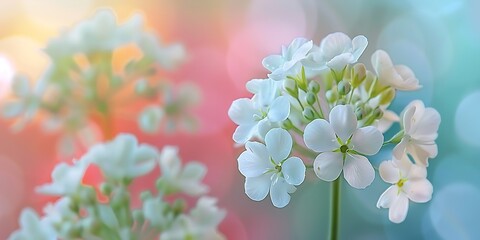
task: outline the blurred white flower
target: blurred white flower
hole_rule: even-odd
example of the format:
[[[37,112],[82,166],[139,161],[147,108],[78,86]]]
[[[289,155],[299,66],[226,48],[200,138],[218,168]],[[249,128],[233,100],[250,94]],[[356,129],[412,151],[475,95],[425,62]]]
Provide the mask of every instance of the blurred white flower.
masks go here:
[[[55,204],[50,203],[45,206],[43,210],[45,214],[44,218],[43,218],[45,222],[54,226],[61,224],[65,221],[77,219],[77,215],[76,213],[72,211],[73,202],[71,198],[69,197],[63,197],[59,199],[54,203]]]
[[[276,81],[280,81],[286,79],[287,76],[292,76],[298,74],[300,67],[300,62],[305,59],[308,53],[313,47],[313,42],[307,40],[303,38],[297,38],[292,41],[288,47],[282,46],[282,55],[272,55],[264,58],[262,62],[263,66],[271,72],[268,77]]]
[[[257,136],[263,137],[266,132],[272,128],[272,123],[280,123],[288,118],[290,111],[290,99],[286,96],[280,96],[280,90],[276,81],[270,79],[258,80],[256,79],[249,82],[247,85],[250,91],[258,91],[252,99],[244,98],[238,99],[233,102],[228,111],[229,118],[238,125],[233,135],[233,140],[238,143],[244,143],[251,139],[252,137]]]
[[[162,108],[160,106],[156,106],[152,105],[154,106],[149,106],[144,109],[140,114],[138,120],[140,129],[145,132],[148,133],[155,133],[159,131],[161,121],[164,116],[164,112]]]
[[[225,216],[226,212],[217,208],[215,198],[205,197],[201,197],[197,202],[196,207],[191,210],[189,215],[182,214],[175,220],[170,228],[166,231],[162,232],[160,239],[165,240],[178,240],[182,239],[205,240],[220,240],[226,238],[216,230],[218,226]]]
[[[362,189],[370,185],[374,179],[375,173],[371,164],[364,155],[373,155],[377,153],[382,146],[384,138],[381,132],[373,126],[369,126],[361,128],[357,128],[357,120],[351,105],[337,105],[331,111],[329,117],[329,122],[323,119],[316,119],[307,125],[304,132],[304,138],[305,144],[309,149],[320,153],[315,159],[313,168],[317,176],[321,179],[327,181],[332,181],[338,178],[343,169],[345,179],[354,188]]]
[[[377,203],[377,208],[389,208],[389,220],[395,223],[400,223],[404,221],[408,212],[409,200],[414,202],[421,203],[427,202],[431,199],[433,188],[430,182],[426,179],[427,171],[425,167],[413,164],[405,154],[402,159],[393,161],[391,160],[382,162],[379,168],[379,172],[382,179],[386,182],[392,184],[380,197]]]
[[[438,150],[435,141],[438,135],[438,131],[441,120],[440,114],[434,108],[425,108],[424,103],[419,100],[414,100],[403,110],[401,117],[404,135],[400,142],[393,150],[394,158],[401,159],[406,152],[411,155],[417,164],[420,164],[424,166],[428,166],[428,158],[432,158],[436,157]]]
[[[39,217],[35,211],[29,208],[27,208],[22,211],[20,218],[19,225],[20,223],[20,229],[11,234],[8,239],[11,240],[33,240],[31,239],[40,240],[57,240],[57,235],[55,231],[52,226],[45,221],[39,218]]]
[[[381,84],[395,88],[395,89],[407,91],[416,90],[420,88],[419,82],[410,68],[404,65],[396,65],[394,66],[390,57],[385,51],[381,50],[377,50],[371,57],[371,61],[374,69],[378,76],[378,79]]]
[[[90,163],[88,159],[83,158],[80,160],[74,161],[72,165],[67,164],[62,162],[56,166],[52,172],[51,176],[53,183],[45,184],[36,188],[37,192],[49,195],[58,195],[56,196],[64,195],[69,196],[77,193],[82,181],[84,174]]]
[[[138,37],[138,43],[140,48],[146,57],[152,59],[158,63],[164,68],[168,70],[174,69],[176,67],[185,60],[186,56],[186,52],[184,48],[181,44],[174,44],[166,46],[162,46],[159,44],[159,40],[154,34],[144,33]]]
[[[203,194],[208,191],[208,187],[201,182],[205,175],[207,170],[203,164],[197,162],[193,162],[187,163],[182,169],[182,164],[180,158],[178,154],[178,148],[171,146],[165,146],[160,154],[159,161],[160,168],[162,173],[161,179],[167,183],[169,188],[172,188],[171,191],[181,191],[189,195],[195,196]]]
[[[315,48],[315,51],[312,51],[311,55],[309,55],[309,60],[317,64],[320,68],[324,68],[324,66],[336,71],[340,71],[344,69],[346,65],[356,63],[366,48],[368,44],[367,38],[362,35],[356,36],[353,40],[345,34],[340,32],[336,32],[328,35],[321,41],[319,48]]]
[[[295,186],[299,185],[304,181],[306,168],[302,160],[297,157],[289,157],[292,148],[293,142],[292,138],[286,130],[279,128],[274,128],[267,133],[265,139],[265,145],[257,142],[247,142],[245,146],[246,150],[238,158],[239,171],[246,177],[245,188],[245,192],[252,200],[259,201],[263,200],[269,192],[273,205],[279,208],[285,207],[290,201],[290,194],[296,190]]]
[[[149,198],[144,201],[142,210],[144,216],[149,222],[153,226],[160,227],[164,227],[171,222],[175,219],[174,214],[166,210],[170,207],[168,203],[163,201],[164,200],[158,197],[153,198]]]
[[[134,178],[149,173],[155,166],[155,161],[159,158],[157,150],[149,145],[141,144],[139,145],[136,138],[132,135],[128,134],[120,134],[112,141],[102,144],[98,144],[91,148],[84,158],[98,165],[107,179],[121,180]]]

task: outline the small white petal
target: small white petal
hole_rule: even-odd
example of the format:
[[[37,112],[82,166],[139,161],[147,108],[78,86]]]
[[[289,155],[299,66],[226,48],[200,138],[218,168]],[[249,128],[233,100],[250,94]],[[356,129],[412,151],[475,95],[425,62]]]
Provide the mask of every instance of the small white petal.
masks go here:
[[[325,152],[317,156],[314,162],[313,166],[316,176],[325,181],[332,181],[338,178],[342,170],[343,166],[343,159],[342,153],[334,152]]]
[[[407,158],[407,160],[410,164],[411,165],[409,169],[408,176],[407,176],[409,180],[414,180],[425,179],[427,176],[427,170],[425,166],[418,165],[416,164],[412,164]]]
[[[248,151],[244,151],[238,158],[238,167],[240,172],[246,177],[256,177],[267,172],[271,167],[272,169],[272,165],[269,161],[268,154],[266,158],[263,158],[257,155],[257,153]],[[261,146],[262,144],[257,143]],[[250,143],[252,142],[247,142]]]
[[[392,153],[395,159],[402,159],[404,157],[406,150],[408,142],[404,137],[393,149]]]
[[[412,103],[414,102],[410,103],[402,113],[402,121],[403,127],[405,131],[405,135],[406,134],[410,135],[412,126],[415,113],[417,110],[417,106],[416,106]]]
[[[249,198],[255,201],[260,201],[264,199],[267,195],[268,194],[271,183],[271,178],[272,174],[264,174],[257,177],[247,177],[245,183],[245,192]]]
[[[254,135],[257,129],[257,124],[249,124],[247,125],[241,125],[237,127],[233,135],[233,139],[236,143],[240,143],[242,144],[246,142],[251,139]]]
[[[278,173],[273,176],[272,183],[270,189],[270,195],[273,205],[278,208],[282,208],[286,206],[289,203],[290,199],[289,191],[291,191],[291,187],[292,185],[287,183],[284,178],[280,177]]]
[[[291,157],[286,160],[282,165],[282,171],[285,181],[290,184],[295,185],[299,185],[304,181],[305,177],[305,172],[306,168],[303,162],[300,158],[296,157]]]
[[[286,120],[288,117],[290,113],[290,102],[287,96],[280,96],[275,99],[272,103],[268,112],[268,119],[273,122],[277,122]]]
[[[390,208],[392,204],[396,199],[398,195],[398,189],[397,185],[393,185],[386,189],[379,198],[376,205],[378,209],[379,208]]]
[[[346,142],[357,128],[357,120],[352,105],[336,105],[331,111],[329,117],[329,121],[332,127],[339,138],[344,142]]]
[[[438,152],[437,145],[435,144],[427,145],[423,145],[411,143],[408,144],[407,145],[407,152],[411,155],[414,160],[416,164],[419,164],[426,167],[428,166],[428,158],[435,158]]]
[[[419,140],[426,141],[433,141],[437,138],[437,134],[438,130],[441,120],[440,114],[436,110],[432,108],[426,108],[423,114],[420,119],[415,122],[415,126],[412,132],[412,138]]]
[[[280,55],[272,55],[263,59],[262,64],[266,69],[272,72],[277,69],[283,64],[284,60],[282,56]]]
[[[316,152],[332,151],[340,146],[339,145],[332,127],[326,120],[322,119],[316,119],[310,123],[305,127],[304,134],[304,141],[306,146],[312,150]]]
[[[326,63],[327,66],[332,69],[336,71],[342,71],[345,67],[347,65],[351,62],[352,62],[354,57],[353,56],[352,54],[347,52],[348,53],[343,53],[336,56]]]
[[[398,182],[400,178],[400,171],[394,163],[393,161],[389,160],[388,161],[384,161],[380,164],[379,169],[379,173],[381,177],[385,182],[389,183],[394,184]]]
[[[266,135],[265,139],[266,147],[269,153],[273,160],[277,163],[286,159],[289,155],[292,149],[293,143],[291,135],[285,130],[280,128],[276,128],[269,131]]]
[[[343,168],[344,176],[347,182],[353,187],[359,189],[363,189],[370,185],[374,181],[375,174],[374,170],[371,164],[366,157],[360,155],[350,154],[346,154],[345,162]]]
[[[403,190],[408,197],[408,198],[414,202],[420,203],[424,203],[430,201],[433,191],[433,187],[431,183],[426,179],[423,179],[419,180],[414,180],[412,181],[410,180],[404,183]]]
[[[364,51],[366,48],[368,44],[368,41],[366,37],[362,35],[361,35],[354,37],[352,41],[353,52],[352,53],[354,62],[357,62],[361,55]]]
[[[395,223],[400,223],[404,221],[406,217],[408,210],[409,204],[407,196],[401,193],[392,204],[389,210],[389,220]]]
[[[234,100],[228,111],[228,115],[233,122],[238,125],[240,125],[251,124],[255,122],[254,117],[254,116],[258,111],[255,109],[251,99],[245,98]]]
[[[383,144],[384,138],[382,133],[376,128],[372,126],[368,126],[356,130],[353,134],[351,141],[353,149],[358,152],[367,155],[374,155],[379,151]]]

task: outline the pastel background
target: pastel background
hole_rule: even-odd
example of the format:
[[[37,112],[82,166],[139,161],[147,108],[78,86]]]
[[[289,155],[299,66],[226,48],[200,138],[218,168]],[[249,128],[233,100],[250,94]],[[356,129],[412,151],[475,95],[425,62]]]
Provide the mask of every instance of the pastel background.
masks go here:
[[[480,235],[478,224],[480,193],[480,76],[480,1],[472,0],[388,0],[357,1],[275,0],[178,0],[174,1],[160,0],[123,1],[105,0],[1,0],[0,5],[0,98],[5,100],[13,72],[25,73],[35,80],[46,67],[48,59],[41,50],[49,39],[58,35],[61,30],[93,15],[96,9],[104,7],[113,8],[121,22],[138,11],[144,15],[149,30],[154,31],[165,42],[182,42],[188,53],[188,61],[167,78],[176,82],[193,81],[201,87],[203,99],[195,113],[200,121],[200,129],[195,133],[145,135],[140,133],[134,122],[116,119],[116,132],[134,132],[141,141],[161,147],[166,144],[180,145],[183,160],[197,160],[206,163],[209,169],[206,181],[211,187],[211,194],[219,198],[219,205],[229,211],[220,229],[230,239],[238,240],[249,239],[324,239],[328,225],[328,185],[312,177],[299,188],[286,208],[277,210],[268,199],[262,202],[252,202],[243,192],[243,178],[237,169],[236,158],[242,149],[235,148],[231,139],[235,126],[228,118],[227,110],[233,100],[240,97],[249,96],[244,87],[245,82],[253,78],[264,78],[267,72],[260,63],[264,56],[280,52],[281,46],[300,36],[313,39],[317,43],[330,32],[343,31],[352,37],[361,34],[368,38],[370,44],[360,61],[368,63],[374,50],[381,48],[389,52],[395,62],[411,66],[424,88],[412,93],[398,94],[391,108],[398,112],[411,100],[420,99],[440,112],[442,119],[437,143],[439,147],[439,156],[430,161],[429,178],[434,186],[433,200],[426,204],[411,204],[407,219],[401,224],[389,223],[386,209],[379,210],[375,206],[377,199],[387,186],[378,176],[372,185],[363,192],[344,185],[341,215],[341,239],[478,239]],[[32,124],[19,134],[12,133],[9,128],[10,122],[0,119],[0,239],[5,239],[18,225],[18,214],[23,207],[30,206],[38,210],[51,199],[34,193],[34,187],[49,181],[52,167],[62,159],[56,153],[55,142],[59,135],[44,133],[38,124]],[[383,151],[373,158],[374,165],[390,157],[388,151]],[[86,176],[91,180],[99,177],[92,173]],[[138,184],[151,184],[145,181]]]

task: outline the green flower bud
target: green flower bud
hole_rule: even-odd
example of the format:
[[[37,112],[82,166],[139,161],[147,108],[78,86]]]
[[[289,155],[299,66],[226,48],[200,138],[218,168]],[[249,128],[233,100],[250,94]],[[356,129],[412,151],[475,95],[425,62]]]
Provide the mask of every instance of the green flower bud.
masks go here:
[[[331,89],[326,92],[326,97],[328,102],[331,103],[335,102],[338,98],[338,93],[336,89]]]
[[[372,114],[372,115],[375,119],[379,119],[383,117],[383,112],[380,108],[376,107]]]
[[[95,204],[97,198],[96,195],[95,189],[92,188],[94,187],[83,187],[80,192],[80,201],[89,204]]]
[[[143,214],[143,211],[139,209],[135,209],[137,210],[133,210],[132,215],[135,222],[140,222],[140,223],[144,222],[145,218]]]
[[[283,120],[283,128],[287,130],[288,130],[292,129],[294,125],[293,124],[291,120],[287,118],[284,122]]]
[[[313,105],[316,101],[316,95],[315,97],[314,93],[310,92],[309,91],[305,97],[306,102],[310,105]]]
[[[360,120],[366,117],[367,115],[366,111],[363,109],[359,107],[355,109],[355,114],[357,118],[357,120]]]
[[[337,87],[338,89],[338,93],[341,95],[346,95],[350,92],[351,88],[351,86],[349,82],[344,80],[343,80],[339,82]]]
[[[388,89],[382,92],[380,99],[380,105],[383,105],[391,103],[394,98],[396,93],[394,88],[388,88]]]
[[[290,78],[288,78],[284,80],[284,87],[287,92],[293,97],[298,97],[298,89],[297,84],[295,80]]]
[[[101,193],[107,196],[109,196],[112,192],[112,186],[109,184],[105,182],[100,185],[100,189]]]
[[[303,115],[307,120],[312,121],[315,119],[315,114],[312,108],[307,106],[307,108],[306,106],[303,112]]]
[[[354,88],[358,87],[365,79],[367,75],[367,71],[365,65],[361,63],[356,63],[351,70],[352,80],[352,82],[351,83]]]
[[[184,200],[182,199],[177,199],[174,203],[173,202],[172,209],[174,213],[174,215],[177,215],[183,213],[183,212],[187,205],[186,204]]]
[[[312,80],[311,82],[310,80],[308,87],[308,91],[309,91],[315,94],[319,93],[320,89],[320,86],[318,82],[314,80]]]

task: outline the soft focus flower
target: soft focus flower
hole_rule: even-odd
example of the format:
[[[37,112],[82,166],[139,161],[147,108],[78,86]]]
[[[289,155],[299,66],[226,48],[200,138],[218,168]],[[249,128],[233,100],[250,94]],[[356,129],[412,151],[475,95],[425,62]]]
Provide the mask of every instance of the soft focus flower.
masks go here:
[[[381,50],[377,50],[371,57],[371,61],[374,69],[378,76],[378,79],[381,84],[392,87],[399,90],[409,91],[418,89],[421,87],[418,80],[415,76],[412,70],[408,67],[404,65],[396,65],[394,66],[390,57],[385,51]]]
[[[149,173],[155,166],[155,160],[158,159],[158,153],[153,147],[142,144],[139,145],[135,137],[129,134],[120,134],[112,141],[102,144],[96,145],[89,150],[85,157],[99,166],[106,178],[111,179],[120,180],[129,179]]]
[[[285,207],[289,203],[290,199],[289,193],[293,193],[296,189],[295,185],[299,185],[304,181],[306,168],[301,159],[297,157],[289,157],[293,143],[291,136],[285,129],[276,128],[271,130],[266,134],[265,141],[265,145],[257,142],[247,142],[245,146],[246,150],[238,157],[239,171],[246,177],[245,188],[245,192],[252,200],[259,201],[263,200],[267,195],[269,191],[273,205],[279,208]]]
[[[35,211],[29,208],[27,208],[22,211],[20,218],[20,229],[16,231],[10,235],[9,240],[29,240],[33,239],[38,240],[56,240],[57,236],[52,226],[43,220],[41,220],[35,212]]]
[[[78,161],[74,161],[74,165],[70,165],[65,163],[61,163],[56,166],[55,167],[51,175],[53,183],[51,183],[40,186],[37,188],[37,192],[50,195],[68,195],[75,194],[80,186],[85,172],[88,167],[90,163],[88,159],[83,158]]]
[[[438,135],[438,130],[441,120],[439,113],[434,108],[426,108],[421,100],[415,100],[408,105],[404,110],[401,115],[404,132],[404,136],[400,142],[393,150],[394,157],[400,160],[406,152],[411,155],[417,164],[420,164],[424,166],[428,166],[428,158],[433,158],[437,155],[438,151],[435,141]]]
[[[408,211],[409,201],[420,203],[428,202],[431,198],[433,190],[431,183],[426,179],[427,175],[427,172],[425,167],[413,164],[405,154],[402,159],[393,161],[391,160],[382,162],[379,168],[380,176],[385,182],[393,184],[381,195],[377,203],[377,208],[389,208],[389,220],[395,223],[400,223],[405,219]]]
[[[63,197],[59,199],[53,204],[49,203],[43,210],[45,214],[44,219],[44,220],[50,224],[55,225],[53,226],[60,224],[65,221],[72,219],[74,219],[78,216],[72,210],[73,202],[71,198],[69,197]]]
[[[140,114],[138,120],[140,129],[145,132],[148,133],[155,133],[159,131],[161,121],[164,116],[164,112],[162,108],[159,106],[147,106]]]
[[[272,72],[267,76],[273,80],[278,81],[284,80],[288,76],[296,75],[300,69],[300,62],[305,59],[308,53],[313,47],[313,42],[307,40],[303,38],[297,38],[292,41],[288,47],[282,46],[282,55],[272,55],[264,58],[262,62],[263,66]]]
[[[178,190],[190,195],[200,195],[205,193],[208,191],[208,187],[200,182],[205,176],[207,170],[204,165],[196,162],[192,162],[188,163],[182,168],[181,160],[178,154],[178,148],[171,146],[165,146],[162,151],[159,158],[159,162],[162,175],[161,179],[167,183],[169,190],[174,192]]]
[[[144,217],[148,220],[151,225],[160,227],[164,227],[174,219],[174,215],[170,212],[165,210],[167,210],[169,206],[169,205],[160,198],[158,197],[154,197],[156,198],[150,198],[144,201],[142,210],[143,212]]]
[[[288,96],[280,96],[280,90],[278,86],[278,83],[270,79],[258,80],[249,81],[250,91],[255,91],[259,92],[251,99],[245,98],[238,99],[233,102],[228,111],[228,115],[232,121],[239,125],[233,135],[233,140],[238,143],[244,143],[251,139],[252,137],[260,135],[262,137],[272,127],[272,123],[280,123],[285,120],[286,120],[290,113],[290,102]]]
[[[175,220],[170,228],[166,231],[162,232],[160,239],[165,240],[178,240],[182,239],[203,240],[218,240],[225,239],[225,237],[217,231],[218,224],[222,221],[226,214],[225,210],[220,210],[216,205],[216,199],[209,197],[202,197],[197,202],[196,207],[191,210],[189,215],[182,214]]]
[[[319,178],[326,181],[332,181],[337,179],[343,169],[345,179],[351,186],[359,189],[363,189],[371,184],[375,176],[374,170],[371,164],[366,157],[361,155],[373,155],[377,153],[382,146],[384,138],[381,132],[373,126],[369,126],[361,128],[357,128],[357,120],[351,105],[338,105],[331,110],[329,117],[329,122],[323,119],[316,119],[306,126],[304,133],[304,137],[305,145],[312,150],[320,153],[316,158],[314,162],[314,171]]]
[[[312,51],[312,53],[309,57],[310,61],[316,62],[318,66],[322,67],[326,66],[331,69],[336,71],[340,71],[344,69],[346,65],[356,63],[368,45],[367,38],[361,35],[357,36],[352,40],[346,34],[339,32],[328,34],[321,42],[319,48],[316,48],[316,51]]]
[[[159,45],[159,40],[154,34],[145,33],[139,37],[138,40],[139,47],[141,48],[145,55],[145,57],[149,58],[157,62],[164,68],[168,70],[174,69],[176,67],[185,60],[186,56],[186,52],[184,48],[181,44],[175,44],[164,46]]]

